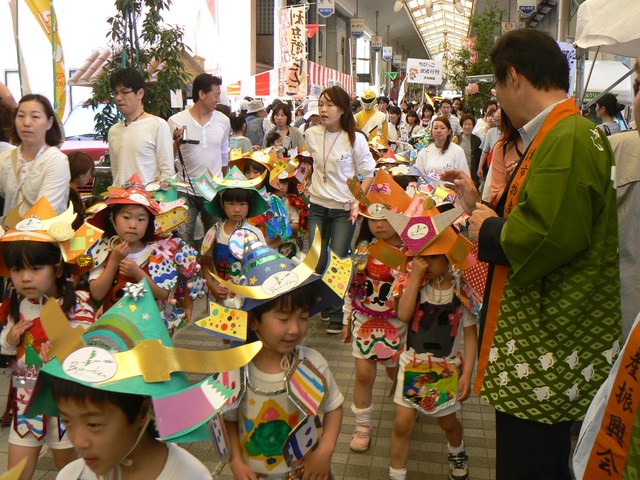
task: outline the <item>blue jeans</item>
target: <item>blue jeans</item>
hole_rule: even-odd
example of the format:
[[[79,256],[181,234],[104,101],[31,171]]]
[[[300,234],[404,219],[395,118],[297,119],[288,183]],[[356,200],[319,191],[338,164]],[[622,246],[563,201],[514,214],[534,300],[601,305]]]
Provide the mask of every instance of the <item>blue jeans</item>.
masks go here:
[[[219,219],[218,219],[210,214],[204,209],[205,199],[201,197],[190,195],[184,192],[179,192],[179,197],[185,199],[185,204],[188,208],[189,218],[185,226],[184,232],[179,236],[185,241],[198,250],[199,250],[200,246],[196,244],[194,237],[195,226],[199,214],[203,225],[205,234]]]
[[[327,249],[330,248],[340,257],[346,257],[349,253],[351,243],[355,227],[350,220],[350,210],[330,209],[311,203],[309,211],[308,224],[311,245],[316,225],[322,237],[321,255],[316,269],[316,273],[323,274],[327,260]],[[342,309],[343,301],[330,308],[330,322],[336,322],[342,324]]]

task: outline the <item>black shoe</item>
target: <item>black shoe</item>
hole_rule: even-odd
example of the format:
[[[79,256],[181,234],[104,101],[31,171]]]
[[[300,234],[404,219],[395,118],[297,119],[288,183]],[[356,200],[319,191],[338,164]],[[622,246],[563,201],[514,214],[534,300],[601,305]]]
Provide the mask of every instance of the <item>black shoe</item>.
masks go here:
[[[340,334],[342,331],[343,327],[342,323],[338,322],[336,322],[330,321],[328,325],[326,331],[327,334]]]
[[[320,317],[321,321],[326,322],[328,322],[330,319],[330,309],[322,309],[320,313]]]
[[[450,463],[450,480],[466,480],[469,476],[467,463],[468,457],[464,451],[457,454],[448,454],[448,459]]]

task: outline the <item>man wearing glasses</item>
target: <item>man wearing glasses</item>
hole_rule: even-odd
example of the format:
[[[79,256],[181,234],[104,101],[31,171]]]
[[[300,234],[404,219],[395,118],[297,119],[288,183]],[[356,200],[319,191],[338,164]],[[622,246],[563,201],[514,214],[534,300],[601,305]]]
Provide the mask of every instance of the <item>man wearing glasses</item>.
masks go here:
[[[172,134],[166,121],[144,111],[143,101],[145,90],[145,82],[143,76],[134,68],[123,68],[113,73],[110,79],[110,84],[116,106],[124,120],[112,126],[108,134],[109,153],[114,185],[121,185],[137,173],[143,183],[165,179],[175,174]]]

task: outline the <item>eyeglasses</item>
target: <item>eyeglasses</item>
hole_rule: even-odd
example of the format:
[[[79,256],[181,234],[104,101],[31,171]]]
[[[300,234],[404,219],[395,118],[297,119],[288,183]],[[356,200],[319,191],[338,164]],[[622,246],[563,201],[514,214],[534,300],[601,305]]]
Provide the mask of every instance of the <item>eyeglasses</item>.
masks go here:
[[[120,96],[124,97],[125,96],[128,94],[133,93],[134,91],[130,89],[131,90],[120,90],[111,92],[111,95],[109,95],[113,98]]]

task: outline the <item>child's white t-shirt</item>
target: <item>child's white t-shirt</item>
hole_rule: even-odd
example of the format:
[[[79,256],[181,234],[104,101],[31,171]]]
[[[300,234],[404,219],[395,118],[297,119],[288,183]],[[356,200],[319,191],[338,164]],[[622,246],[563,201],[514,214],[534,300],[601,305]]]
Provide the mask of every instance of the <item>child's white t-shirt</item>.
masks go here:
[[[178,479],[201,480],[208,480],[212,479],[212,475],[202,463],[190,453],[184,449],[174,444],[167,443],[168,451],[168,456],[164,468],[155,480],[174,480]],[[66,465],[59,473],[56,478],[58,480],[97,480],[98,478],[95,473],[88,468],[82,458],[80,458]]]

